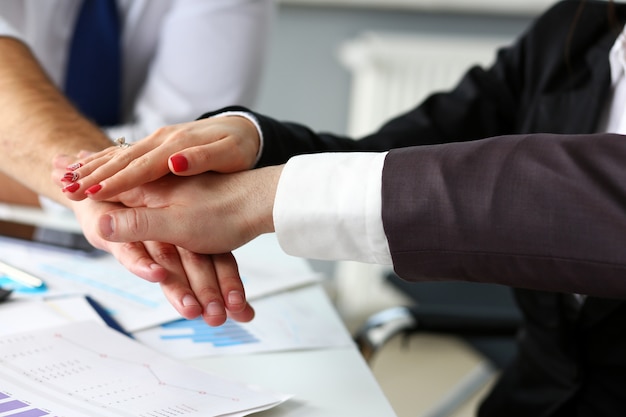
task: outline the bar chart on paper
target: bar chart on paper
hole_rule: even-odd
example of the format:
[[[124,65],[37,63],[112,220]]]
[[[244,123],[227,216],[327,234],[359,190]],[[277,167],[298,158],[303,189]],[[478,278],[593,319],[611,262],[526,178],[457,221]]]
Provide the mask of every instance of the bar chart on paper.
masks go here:
[[[40,409],[28,403],[15,398],[9,393],[0,391],[0,416],[5,417],[38,417],[51,415],[48,411]]]
[[[201,320],[180,320],[162,325],[163,330],[181,331],[181,333],[176,333],[162,334],[161,339],[168,340],[185,339],[193,343],[208,343],[217,348],[257,343],[261,341],[248,330],[238,323],[229,320],[223,325],[219,327],[212,327],[208,326]]]
[[[180,320],[134,333],[135,338],[142,343],[170,356],[185,359],[210,355],[225,355],[342,346],[351,346],[353,342],[348,333],[344,331],[333,309],[321,288],[305,287],[252,301],[256,314],[254,320],[248,323],[239,323],[229,319],[224,325],[217,327],[210,327],[201,318],[192,320]],[[327,303],[328,308],[323,309],[318,308],[323,303]],[[328,322],[337,323],[331,327]]]

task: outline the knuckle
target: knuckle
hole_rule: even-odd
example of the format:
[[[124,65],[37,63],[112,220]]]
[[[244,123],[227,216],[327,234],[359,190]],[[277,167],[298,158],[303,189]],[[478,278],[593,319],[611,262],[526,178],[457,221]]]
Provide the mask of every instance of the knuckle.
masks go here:
[[[167,125],[156,128],[149,136],[151,137],[159,137],[163,136],[167,137],[171,132],[174,129],[175,125]]]
[[[124,216],[120,219],[124,221],[124,228],[129,236],[141,236],[145,230],[149,230],[149,222],[145,215],[142,214],[139,210],[132,208],[123,211]]]
[[[181,250],[180,256],[187,262],[195,266],[206,265],[209,259],[206,255],[186,250]]]
[[[208,285],[204,285],[196,289],[194,289],[194,293],[196,293],[200,299],[206,303],[212,301],[221,301],[222,297],[220,291],[216,288]]]
[[[178,253],[175,247],[171,245],[165,244],[155,243],[152,248],[150,252],[151,255],[156,262],[162,265],[170,265],[174,263],[178,262]]]

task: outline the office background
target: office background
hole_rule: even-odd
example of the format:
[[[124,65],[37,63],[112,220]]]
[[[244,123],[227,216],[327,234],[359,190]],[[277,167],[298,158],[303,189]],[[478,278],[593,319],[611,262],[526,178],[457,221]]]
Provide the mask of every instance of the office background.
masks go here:
[[[501,37],[505,40],[512,39],[525,28],[536,14],[553,2],[548,0],[473,0],[279,0],[279,9],[272,37],[272,45],[264,76],[257,107],[261,111],[284,120],[303,122],[317,129],[345,133],[349,98],[350,74],[341,64],[338,58],[338,48],[344,43],[367,31],[376,31],[425,35],[449,35]]]
[[[345,133],[349,131],[348,123],[351,93],[351,73],[341,62],[339,50],[346,43],[366,32],[378,32],[416,35],[423,38],[446,36],[461,38],[486,37],[492,39],[502,39],[502,44],[506,44],[524,30],[537,14],[554,2],[549,0],[279,0],[279,8],[272,38],[272,44],[264,74],[257,109],[282,120],[289,120],[307,124],[318,130]],[[372,370],[399,417],[427,415],[455,384],[473,372],[480,364],[481,358],[461,341],[451,337],[423,336],[411,341],[410,349],[403,348],[397,339],[372,363]],[[389,303],[394,303],[393,294],[385,299],[386,293],[366,275],[377,268],[358,269],[358,291],[348,290],[354,299],[347,303],[353,310],[346,313],[346,299],[338,307],[349,329],[354,330],[365,316]],[[454,413],[452,417],[468,417],[474,415],[474,408],[489,385],[487,384],[462,407]],[[335,264],[314,263],[314,267],[330,274],[337,273]],[[372,286],[370,292],[362,290],[368,285]]]

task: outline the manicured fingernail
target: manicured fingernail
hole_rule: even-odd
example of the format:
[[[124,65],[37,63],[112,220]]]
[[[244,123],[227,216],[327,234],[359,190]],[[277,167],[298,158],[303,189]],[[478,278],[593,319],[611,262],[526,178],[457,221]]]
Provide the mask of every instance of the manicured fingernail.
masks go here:
[[[81,167],[82,165],[81,163],[77,162],[72,164],[67,167],[67,170],[72,171],[73,171]]]
[[[228,300],[229,304],[236,305],[243,304],[245,300],[242,293],[238,291],[230,291],[228,295]]]
[[[63,182],[74,182],[79,178],[79,174],[76,172],[71,171],[65,173],[62,179]]]
[[[225,311],[222,305],[218,302],[214,301],[209,303],[206,310],[208,316],[216,316],[225,314]]]
[[[183,172],[187,170],[188,168],[188,162],[186,158],[182,155],[175,155],[171,157],[170,156],[171,165],[172,163],[172,168],[174,172]]]
[[[113,217],[105,214],[100,217],[99,222],[99,230],[101,235],[105,238],[110,237],[113,233],[115,229],[115,226]]]
[[[86,189],[85,192],[86,195],[92,195],[96,193],[102,189],[102,185],[100,184],[96,184]]]
[[[62,189],[63,192],[68,192],[72,193],[76,191],[80,188],[80,184],[76,182],[74,182],[69,184]]]
[[[182,300],[182,304],[184,307],[193,306],[198,306],[199,304],[194,296],[188,294],[184,296]]]

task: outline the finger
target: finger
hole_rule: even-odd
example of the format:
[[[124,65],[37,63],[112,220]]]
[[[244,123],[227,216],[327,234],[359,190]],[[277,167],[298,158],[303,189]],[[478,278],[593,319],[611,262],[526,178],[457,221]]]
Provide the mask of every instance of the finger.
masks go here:
[[[143,244],[150,255],[166,272],[166,277],[158,282],[165,296],[170,303],[177,311],[182,316],[188,319],[192,319],[201,315],[203,311],[202,305],[195,296],[191,287],[186,270],[177,248],[170,244],[150,241]]]
[[[194,145],[195,136],[187,134],[185,130],[175,126],[160,128],[151,135],[129,147],[119,149],[112,155],[103,155],[104,163],[100,163],[94,170],[91,165],[84,167],[92,171],[83,175],[82,166],[78,171],[83,183],[80,189],[88,194],[93,200],[104,200],[145,183],[153,181],[169,173],[168,158],[174,152]]]
[[[236,321],[241,322],[249,322],[253,320],[255,316],[255,312],[252,306],[247,302],[243,310],[239,312],[232,312],[229,310],[227,310],[228,314],[228,317]]]
[[[53,157],[52,164],[53,168],[51,172],[51,178],[54,183],[62,188],[66,192],[71,193],[71,190],[78,187],[75,186],[67,187],[77,180],[77,176],[72,171],[68,170],[68,166],[76,165],[76,157],[64,154],[60,154]],[[71,198],[74,200],[81,200],[85,198],[85,196],[79,196]]]
[[[224,254],[217,254],[212,256],[218,283],[227,309],[231,312],[235,313],[243,311],[247,303],[244,288],[238,268],[237,263],[232,253],[226,253]]]
[[[254,310],[251,305],[247,302],[244,288],[238,268],[237,263],[232,253],[227,253],[223,254],[213,255],[213,261],[222,295],[225,302],[228,316],[232,319],[239,322],[249,322],[254,318],[255,314]]]
[[[82,181],[80,180],[87,177],[101,165],[115,156],[116,147],[110,147],[87,158],[92,160],[88,163],[83,158],[65,165],[65,170],[60,176],[59,180],[65,183],[63,190],[67,198],[76,201],[80,201],[86,197],[84,190],[92,186],[92,180]]]
[[[202,317],[207,324],[211,326],[218,326],[224,323],[227,319],[227,315],[220,285],[214,263],[214,258],[210,255],[201,255],[178,247],[179,253],[182,261],[192,290],[203,309]]]
[[[72,163],[76,159],[64,154],[59,154],[54,157],[52,163],[53,168],[51,174],[51,178],[53,183],[63,188],[68,182],[65,176],[67,171],[66,167]]]
[[[95,153],[86,151],[80,151],[76,158],[70,163],[68,163],[65,167],[67,171],[76,172],[81,177],[85,177],[102,165],[113,159],[120,150],[118,146],[112,146]]]
[[[65,174],[65,179],[73,183],[67,195],[70,199],[76,200],[84,198],[86,192],[88,194],[96,192],[101,188],[98,185],[101,181],[119,172],[151,150],[154,145],[146,142],[139,142],[127,147],[113,146],[96,153],[90,154],[85,153],[85,158],[79,160],[75,163],[66,166],[67,170]],[[143,180],[139,183],[150,181],[152,179],[146,177],[145,172],[141,172],[136,180]],[[167,169],[164,166],[161,171],[167,173]]]
[[[172,223],[171,218],[168,219],[168,209],[155,209],[139,207],[137,208],[128,208],[113,210],[101,215],[98,220],[98,233],[103,239],[113,242],[142,241],[166,241],[177,245],[176,238],[179,235],[170,229]],[[180,234],[184,234],[180,224],[176,224]]]
[[[155,261],[141,242],[131,242],[127,243],[109,243],[105,249],[109,252],[128,270],[139,277],[151,282],[159,282],[163,280],[167,277],[167,270],[157,263]]]
[[[84,182],[83,188],[86,195],[93,200],[106,200],[121,193],[141,185],[155,180],[169,174],[169,170],[167,166],[167,153],[160,149],[157,151],[150,152],[131,161],[124,167],[120,168],[111,164],[104,165],[92,173]]]
[[[224,173],[231,173],[249,169],[253,167],[258,147],[253,145],[252,141],[245,142],[237,140],[233,138],[229,138],[208,144],[199,146],[191,147],[170,156],[168,162],[169,170],[176,175],[185,176],[194,175],[209,171],[214,171]]]

